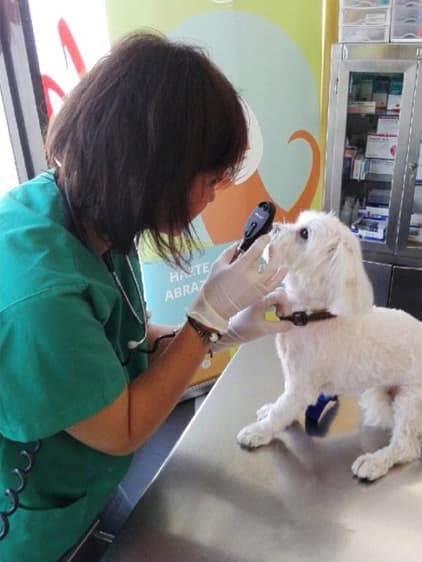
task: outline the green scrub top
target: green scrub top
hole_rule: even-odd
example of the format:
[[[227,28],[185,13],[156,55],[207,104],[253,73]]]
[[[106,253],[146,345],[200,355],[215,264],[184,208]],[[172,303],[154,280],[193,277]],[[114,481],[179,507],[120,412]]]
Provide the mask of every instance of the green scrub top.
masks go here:
[[[19,509],[9,517],[10,531],[0,545],[0,562],[55,562],[81,538],[127,470],[132,456],[112,456],[93,449],[72,438],[64,429],[94,414],[114,401],[130,381],[147,367],[146,354],[133,353],[126,368],[120,363],[127,358],[127,341],[141,339],[143,330],[132,315],[101,258],[85,247],[69,230],[69,217],[52,172],[46,172],[16,188],[0,199],[0,465],[0,511],[10,507],[10,500],[2,494],[5,487],[17,488],[19,481],[12,469],[26,466],[27,460],[19,453],[23,448],[32,449],[36,440],[42,440],[34,467],[28,476],[26,489],[19,496]],[[142,318],[141,308],[127,263],[122,255],[113,254],[115,268],[130,300]],[[139,262],[134,253],[130,258],[140,286],[142,282]]]

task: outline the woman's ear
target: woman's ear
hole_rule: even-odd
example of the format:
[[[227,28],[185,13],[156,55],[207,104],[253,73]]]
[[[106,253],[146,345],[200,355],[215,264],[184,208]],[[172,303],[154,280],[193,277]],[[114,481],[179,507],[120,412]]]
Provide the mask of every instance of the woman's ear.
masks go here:
[[[329,310],[334,314],[341,316],[359,314],[363,314],[369,311],[373,304],[373,289],[363,265],[359,241],[353,237],[343,236],[334,251],[331,261],[331,270],[332,296]],[[346,234],[348,235],[353,236],[350,232]]]

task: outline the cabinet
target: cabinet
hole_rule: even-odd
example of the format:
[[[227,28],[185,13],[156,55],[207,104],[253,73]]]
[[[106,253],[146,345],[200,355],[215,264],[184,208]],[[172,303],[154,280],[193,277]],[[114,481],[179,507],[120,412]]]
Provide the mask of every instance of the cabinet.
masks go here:
[[[333,46],[328,114],[327,149],[325,173],[324,208],[335,211],[343,222],[360,238],[365,261],[374,264],[386,264],[391,266],[391,272],[397,266],[418,270],[422,268],[422,59],[422,46],[406,44],[339,44]],[[422,286],[409,284],[409,290],[416,291],[416,302],[420,301]],[[387,304],[391,304],[391,288]]]

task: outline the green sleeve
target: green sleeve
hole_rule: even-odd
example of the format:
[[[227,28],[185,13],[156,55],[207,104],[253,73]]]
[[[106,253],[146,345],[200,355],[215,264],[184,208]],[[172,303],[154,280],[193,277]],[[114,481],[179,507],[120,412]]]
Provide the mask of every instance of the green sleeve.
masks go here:
[[[104,329],[105,320],[97,318],[89,297],[81,290],[73,287],[50,290],[27,299],[0,313],[0,433],[12,440],[26,442],[52,435],[92,415],[114,401],[120,394],[127,383],[127,374],[122,366]]]

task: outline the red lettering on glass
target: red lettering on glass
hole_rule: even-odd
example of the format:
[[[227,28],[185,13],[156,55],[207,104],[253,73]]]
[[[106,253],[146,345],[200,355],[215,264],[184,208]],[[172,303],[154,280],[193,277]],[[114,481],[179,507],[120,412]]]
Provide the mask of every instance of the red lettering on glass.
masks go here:
[[[69,66],[68,56],[69,57],[80,79],[85,74],[86,68],[79,49],[70,29],[64,18],[60,18],[58,25],[58,32],[64,55],[67,69]],[[65,93],[59,85],[52,77],[43,74],[41,77],[48,119],[50,119],[53,113],[53,109],[50,96],[52,91],[56,94],[63,100]]]

